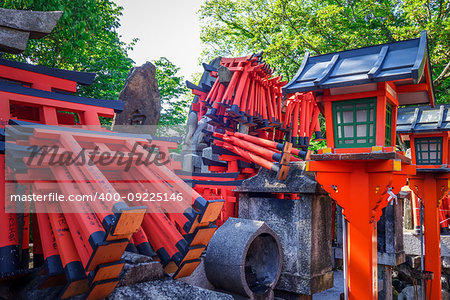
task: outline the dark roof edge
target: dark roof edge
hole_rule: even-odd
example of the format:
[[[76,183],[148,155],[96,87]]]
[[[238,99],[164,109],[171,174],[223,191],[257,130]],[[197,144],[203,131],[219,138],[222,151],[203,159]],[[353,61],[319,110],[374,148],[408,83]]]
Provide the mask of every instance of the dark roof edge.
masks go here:
[[[0,65],[4,65],[6,66],[24,70],[42,74],[46,75],[60,78],[76,82],[83,85],[91,85],[96,77],[96,73],[88,72],[83,72],[66,70],[62,69],[52,68],[44,66],[34,65],[26,63],[8,60],[0,58]]]
[[[303,71],[309,58],[310,53],[308,51],[306,52],[305,53],[302,62],[299,68],[294,76],[282,89],[283,94],[285,95],[287,94],[287,90],[285,93],[285,87],[289,86],[295,83],[295,82],[301,74]]]
[[[21,86],[13,84],[4,83],[0,83],[0,91],[37,97],[63,101],[94,106],[109,108],[114,109],[115,112],[119,112],[123,111],[124,107],[124,102],[117,100],[108,100],[100,99],[88,98],[65,94],[59,93],[40,90]]]
[[[316,58],[325,56],[329,56],[333,57],[335,55],[358,50],[376,47],[382,47],[380,54],[384,54],[382,58],[384,60],[386,53],[383,53],[383,48],[390,45],[417,40],[419,40],[419,45],[416,59],[411,74],[412,78],[416,83],[424,75],[425,63],[428,63],[428,67],[430,74],[430,78],[432,81],[431,72],[431,66],[429,58],[428,44],[427,39],[427,31],[423,30],[419,38],[408,39],[399,41],[395,41],[387,43],[368,46],[340,51],[332,52],[311,57],[309,57],[309,52],[306,52],[301,65],[296,74],[283,88],[283,94],[285,95],[294,93],[325,89],[328,88],[320,85],[314,85],[315,90],[309,87],[305,90],[299,89],[292,89],[292,86],[296,84],[297,79],[301,76],[307,63],[310,58]],[[372,71],[380,71],[370,69],[368,76],[371,82],[388,81],[390,80],[374,80],[373,76],[370,76]],[[435,95],[432,82],[430,82],[430,87],[431,85],[433,99],[430,99],[433,106],[435,102]],[[341,86],[348,86],[355,85],[355,83],[350,83],[346,85]]]
[[[34,128],[39,129],[44,129],[61,131],[70,132],[91,134],[95,134],[109,136],[120,137],[137,138],[151,140],[154,138],[149,134],[140,134],[123,132],[113,131],[103,131],[93,130],[80,128],[74,127],[76,126],[69,127],[65,125],[50,125],[31,122],[22,120],[10,119],[8,122],[9,125],[16,126],[20,126],[21,128],[16,127],[18,130],[27,132],[33,131]]]
[[[364,49],[373,48],[383,46],[388,46],[393,44],[404,43],[416,40],[418,40],[422,37],[417,37],[419,38],[406,39],[404,40],[394,41],[386,43],[382,43],[374,45],[366,46],[358,48],[349,49],[345,50],[332,52],[314,56],[310,57],[311,58],[317,58],[325,56],[332,56],[336,54],[342,54],[347,52],[356,51]],[[424,31],[426,35],[426,30],[425,30],[421,32],[421,35]]]

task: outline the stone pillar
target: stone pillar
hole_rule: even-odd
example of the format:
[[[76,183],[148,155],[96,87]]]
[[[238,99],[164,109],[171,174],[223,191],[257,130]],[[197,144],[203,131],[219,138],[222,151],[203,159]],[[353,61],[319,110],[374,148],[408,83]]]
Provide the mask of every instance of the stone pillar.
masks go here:
[[[239,196],[239,217],[249,219],[264,221],[279,236],[283,250],[283,264],[280,278],[276,288],[275,294],[279,291],[280,296],[288,294],[292,297],[303,299],[316,293],[333,287],[331,236],[331,198],[321,188],[314,179],[312,175],[304,172],[304,163],[291,163],[291,168],[286,181],[276,181],[276,174],[261,168],[258,175],[244,181],[242,186],[238,188]]]
[[[404,200],[404,207],[403,224],[404,228],[410,230],[414,230],[413,211],[411,200],[411,193],[409,192],[403,196]]]
[[[390,204],[383,209],[383,214],[377,224],[378,228],[377,240],[378,240],[377,246],[378,250],[378,265],[395,266],[405,262],[405,254],[403,245],[403,199],[399,198],[396,204]]]
[[[378,265],[378,271],[379,281],[381,280],[382,284],[381,284],[383,288],[379,289],[378,296],[378,300],[391,300],[393,299],[393,295],[392,290],[393,292],[392,281],[392,276],[393,266],[385,265]]]

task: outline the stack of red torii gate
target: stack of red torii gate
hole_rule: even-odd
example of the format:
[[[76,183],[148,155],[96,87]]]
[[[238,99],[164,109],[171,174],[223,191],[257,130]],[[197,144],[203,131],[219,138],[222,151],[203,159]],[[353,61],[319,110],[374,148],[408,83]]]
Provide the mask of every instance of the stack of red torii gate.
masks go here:
[[[115,134],[100,128],[99,116],[112,117],[123,109],[123,104],[119,101],[92,99],[70,95],[77,91],[77,84],[92,84],[95,74],[66,71],[3,60],[0,61],[0,77],[5,80],[0,83],[0,119],[3,128],[8,124],[13,124],[0,132],[2,150],[8,155],[1,154],[1,169],[6,171],[8,185],[5,187],[5,173],[0,177],[3,196],[7,187],[9,193],[35,194],[88,195],[95,193],[107,195],[141,194],[145,192],[154,194],[179,195],[186,200],[174,202],[171,213],[160,205],[138,206],[141,202],[129,202],[125,200],[79,203],[71,206],[72,211],[64,210],[61,204],[46,206],[27,206],[19,213],[7,213],[4,208],[14,209],[2,196],[0,248],[1,263],[0,272],[1,280],[10,280],[43,266],[42,273],[49,275],[42,288],[57,285],[63,287],[60,297],[65,298],[80,294],[88,294],[88,299],[104,298],[116,287],[123,263],[120,259],[129,242],[134,244],[140,253],[158,258],[168,273],[174,273],[175,278],[189,275],[199,263],[199,258],[216,228],[214,224],[223,206],[223,200],[207,201],[174,173],[182,167],[170,159],[169,149],[176,149],[178,144],[143,135]],[[34,160],[23,161],[30,153],[29,146],[41,148],[46,145],[58,145],[57,158],[65,151],[81,155],[85,149],[97,149],[113,158],[118,149],[123,153],[137,152],[145,156],[155,146],[159,155],[153,154],[152,159],[158,163],[136,166],[132,172],[124,172],[123,168],[115,164],[103,166],[93,165],[73,165],[50,164],[48,157],[39,163]],[[30,236],[30,218],[33,226],[33,266],[30,270],[28,252]],[[44,181],[29,181],[43,176],[52,180]],[[60,125],[85,125],[75,129]],[[68,186],[67,181],[75,183]]]
[[[273,75],[274,70],[262,60],[262,53],[235,58],[220,58],[219,68],[204,63],[205,73],[202,78],[209,78],[210,82],[201,82],[198,86],[187,81],[188,87],[196,97],[190,109],[197,113],[198,121],[205,116],[214,129],[205,133],[210,137],[209,141],[214,154],[219,155],[219,161],[202,158],[204,163],[213,174],[194,174],[193,187],[206,197],[225,199],[225,207],[221,214],[219,224],[225,221],[229,216],[237,217],[237,208],[236,195],[232,190],[242,182],[240,181],[256,174],[258,166],[276,172],[278,179],[285,179],[289,171],[289,161],[305,160],[311,138],[321,139],[319,120],[319,108],[311,93],[296,93],[285,100],[281,92],[286,82],[279,76]],[[248,134],[241,133],[248,130]],[[200,182],[194,179],[201,178]]]
[[[262,53],[238,58],[221,58],[219,68],[204,64],[205,70],[214,80],[212,86],[205,84],[197,86],[187,81],[187,85],[198,98],[197,102],[192,104],[191,110],[196,111],[199,121],[204,115],[210,118],[209,123],[219,128],[223,128],[234,131],[243,126],[249,127],[250,133],[271,140],[281,142],[285,140],[285,136],[289,136],[288,141],[293,143],[294,147],[307,147],[314,132],[319,136],[315,136],[320,139],[319,110],[311,94],[297,93],[285,101],[282,94],[282,88],[287,82],[282,81],[282,77],[273,75],[274,70],[262,60]]]

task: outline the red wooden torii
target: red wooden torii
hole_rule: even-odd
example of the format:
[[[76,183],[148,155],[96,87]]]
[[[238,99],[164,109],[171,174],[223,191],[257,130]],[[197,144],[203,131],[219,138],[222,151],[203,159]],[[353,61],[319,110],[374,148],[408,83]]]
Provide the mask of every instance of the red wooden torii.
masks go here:
[[[99,116],[113,118],[115,112],[123,111],[123,103],[119,101],[105,100],[87,98],[70,95],[77,92],[77,84],[89,85],[93,83],[96,74],[55,69],[0,59],[0,121],[4,126],[10,118],[51,125],[75,125],[75,115],[77,115],[79,124],[100,125]]]

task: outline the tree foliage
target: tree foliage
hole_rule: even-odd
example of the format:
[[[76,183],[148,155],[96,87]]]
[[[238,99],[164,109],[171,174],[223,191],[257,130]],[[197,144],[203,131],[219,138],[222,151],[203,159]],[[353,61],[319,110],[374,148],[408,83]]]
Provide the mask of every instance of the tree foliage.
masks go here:
[[[156,69],[156,78],[160,92],[162,109],[159,124],[162,125],[177,125],[184,124],[186,120],[189,106],[192,99],[189,95],[189,91],[184,83],[184,80],[182,76],[176,76],[180,68],[176,66],[165,57],[164,56],[154,62]]]
[[[67,0],[4,0],[0,4],[4,8],[41,11],[61,10],[63,14],[51,34],[39,40],[30,40],[26,51],[19,55],[5,55],[6,58],[52,67],[78,71],[95,72],[97,76],[93,85],[80,87],[79,94],[88,97],[107,99],[117,99],[133,62],[127,55],[127,51],[131,50],[136,40],[129,44],[122,42],[116,30],[120,26],[119,21],[122,9],[111,0],[85,0],[81,1]]]
[[[200,10],[202,25],[201,38],[206,47],[203,55],[206,60],[218,55],[229,56],[237,56],[264,50],[266,61],[276,68],[279,73],[291,79],[300,65],[305,52],[309,51],[312,55],[317,55],[400,40],[419,37],[422,30],[428,30],[430,57],[433,68],[433,77],[438,101],[449,103],[450,78],[450,0],[406,0],[402,1],[388,0],[311,0],[307,1],[299,0],[207,0]]]

